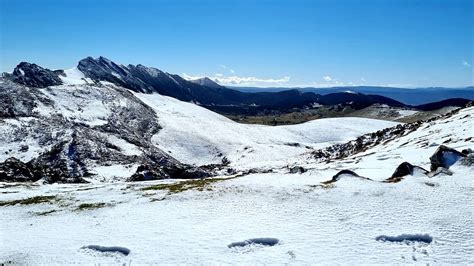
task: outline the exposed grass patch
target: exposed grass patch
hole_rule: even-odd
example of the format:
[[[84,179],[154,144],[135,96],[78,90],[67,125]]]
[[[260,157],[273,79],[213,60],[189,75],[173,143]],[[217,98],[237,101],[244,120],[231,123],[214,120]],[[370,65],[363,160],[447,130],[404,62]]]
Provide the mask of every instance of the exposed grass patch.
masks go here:
[[[307,109],[293,109],[287,112],[282,112],[276,111],[269,113],[262,112],[257,114],[239,114],[219,112],[230,119],[240,123],[270,125],[274,126],[277,125],[289,125],[298,124],[317,119],[335,117],[342,117],[350,115],[356,110],[350,107],[342,108],[337,108],[330,106],[321,106],[317,108]]]
[[[154,190],[168,190],[172,194],[182,192],[188,190],[195,189],[201,191],[207,190],[208,191],[212,191],[211,184],[231,179],[233,178],[208,178],[206,179],[197,179],[189,180],[168,184],[160,184],[146,187],[142,188],[143,191]]]
[[[11,206],[19,204],[22,205],[27,205],[45,203],[53,203],[57,201],[59,197],[55,196],[37,196],[29,198],[16,200],[6,201],[0,201],[0,206]]]
[[[108,206],[108,204],[101,202],[99,203],[83,203],[79,205],[76,209],[77,211],[88,210],[102,208]]]

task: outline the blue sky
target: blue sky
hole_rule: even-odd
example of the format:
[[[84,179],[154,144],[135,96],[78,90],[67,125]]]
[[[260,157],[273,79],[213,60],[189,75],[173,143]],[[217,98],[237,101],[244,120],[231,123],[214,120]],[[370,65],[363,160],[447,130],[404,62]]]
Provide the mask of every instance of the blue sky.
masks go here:
[[[338,1],[323,0],[263,1],[232,1],[226,0],[202,1],[158,0],[154,1],[94,0],[35,0],[0,0],[0,71],[10,71],[21,61],[29,61],[53,69],[74,67],[81,58],[101,55],[123,64],[142,64],[189,77],[208,76],[219,79],[222,83],[246,86],[319,86],[352,85],[430,86],[473,86],[473,69],[474,1],[447,0],[441,1],[394,0]]]

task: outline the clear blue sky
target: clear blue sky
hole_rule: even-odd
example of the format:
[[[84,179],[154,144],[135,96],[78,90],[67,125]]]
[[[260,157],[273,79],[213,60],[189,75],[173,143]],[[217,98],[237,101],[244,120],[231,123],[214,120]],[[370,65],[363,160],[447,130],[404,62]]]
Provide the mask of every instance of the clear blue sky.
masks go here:
[[[0,42],[1,52],[0,71],[10,71],[21,61],[33,62],[52,69],[73,68],[82,57],[102,55],[122,64],[138,63],[159,68],[167,72],[190,76],[209,76],[242,85],[276,86],[384,85],[415,86],[473,86],[473,38],[474,32],[473,1],[448,0],[440,1],[423,0],[311,1],[228,1],[224,0],[202,1],[159,0],[155,1],[93,0],[0,0]]]

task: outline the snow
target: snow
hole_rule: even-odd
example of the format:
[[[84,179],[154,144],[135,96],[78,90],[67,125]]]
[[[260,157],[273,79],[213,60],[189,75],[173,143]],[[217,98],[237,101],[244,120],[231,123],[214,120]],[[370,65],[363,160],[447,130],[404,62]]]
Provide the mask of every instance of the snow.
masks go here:
[[[56,138],[55,134],[62,131],[62,135],[70,135],[65,128],[56,128],[45,125],[39,126],[40,122],[44,123],[50,119],[59,117],[82,124],[86,124],[92,127],[107,124],[110,116],[117,107],[127,107],[134,104],[130,104],[131,99],[116,93],[115,88],[109,87],[100,87],[75,84],[77,85],[63,85],[42,89],[38,89],[39,93],[50,101],[46,104],[41,101],[35,101],[35,106],[32,112],[38,117],[21,117],[16,119],[4,118],[0,119],[0,161],[1,162],[11,157],[14,157],[24,162],[28,162],[32,159],[37,157],[42,153],[51,148],[49,145],[44,144],[44,139]],[[140,155],[142,152],[138,147],[120,138],[105,134],[104,138],[109,140],[109,142],[120,148],[122,153],[126,155]],[[22,149],[23,146],[27,146],[27,149]],[[23,135],[27,137],[18,137]]]
[[[364,115],[369,115],[369,117],[380,118],[393,119],[400,119],[409,116],[413,115],[419,112],[419,111],[402,108],[396,107],[392,107],[385,104],[375,104],[361,110],[366,114]]]
[[[58,203],[1,207],[2,239],[9,240],[0,242],[0,260],[5,261],[11,260],[20,263],[110,263],[119,264],[132,262],[140,264],[164,263],[169,264],[219,264],[226,263],[249,264],[282,264],[286,263],[305,264],[403,264],[413,262],[413,256],[419,263],[460,264],[473,264],[474,233],[471,225],[473,207],[470,203],[474,186],[468,169],[456,167],[454,176],[430,178],[418,176],[408,178],[397,184],[387,184],[356,179],[340,179],[333,188],[316,187],[320,181],[327,179],[326,173],[315,172],[299,175],[275,174],[257,174],[230,180],[212,185],[212,190],[190,191],[169,195],[162,191],[143,193],[141,187],[170,181],[98,185],[61,185],[3,188],[3,192],[16,192],[1,195],[1,200],[20,199],[35,195],[56,195],[63,199]],[[417,242],[399,243],[376,241],[380,235],[397,236],[405,234],[418,235],[427,234],[434,238],[431,243]],[[81,247],[91,244],[105,246],[118,246],[131,249],[128,256],[84,252]],[[274,246],[253,245],[240,248],[227,248],[230,243],[261,237],[277,238],[280,243]],[[103,208],[77,211],[79,203],[107,203]],[[45,216],[36,213],[58,210]],[[435,187],[425,185],[427,181],[437,183]]]
[[[158,77],[159,75],[163,73],[163,72],[158,69],[150,67],[144,67],[145,71],[150,75],[154,77]]]
[[[399,115],[399,118],[408,116],[413,115],[419,112],[415,110],[408,110],[401,109],[397,110],[397,111]]]
[[[124,153],[122,154],[131,155],[140,155],[143,153],[142,152],[137,146],[126,141],[115,136],[111,135],[108,138],[109,143],[110,143],[120,148],[120,150]]]
[[[159,124],[163,127],[152,139],[157,146],[183,162],[198,164],[218,162],[225,156],[231,161],[231,166],[240,169],[255,167],[273,169],[272,173],[228,177],[205,186],[174,193],[165,189],[142,190],[148,186],[191,181],[167,180],[127,183],[122,180],[135,172],[139,164],[121,165],[97,165],[90,168],[91,173],[96,174],[89,184],[55,184],[51,185],[0,183],[0,261],[22,264],[155,264],[316,264],[474,264],[474,230],[472,226],[474,179],[472,168],[457,162],[450,167],[452,175],[439,174],[431,178],[418,171],[397,183],[383,183],[401,162],[406,162],[429,169],[429,158],[442,143],[458,150],[474,148],[474,107],[464,109],[451,117],[425,124],[413,132],[350,157],[325,163],[318,162],[311,155],[312,149],[352,139],[362,134],[397,124],[392,122],[358,118],[321,119],[298,125],[275,127],[239,124],[199,106],[154,94],[133,94],[156,110]],[[87,86],[65,85],[40,90],[54,102],[54,106],[39,106],[37,111],[43,115],[62,114],[65,118],[95,125],[107,120],[111,113],[111,106],[128,106],[126,98],[107,98],[108,87],[92,90]],[[0,119],[0,159],[13,156],[25,161],[37,156],[42,148],[33,137],[14,141],[15,131],[38,118]],[[117,136],[107,136],[107,140],[129,155],[141,154],[140,148]],[[10,201],[30,198],[36,196],[55,196],[56,200],[46,203],[6,205]],[[346,175],[330,185],[321,184],[343,169],[348,169],[371,180]],[[290,174],[287,165],[304,167],[305,173]],[[131,252],[103,252],[91,250],[87,246],[97,250],[117,249]],[[227,247],[241,241],[252,244],[242,247]],[[24,142],[29,145],[28,151],[22,153],[19,149]],[[276,245],[262,245],[270,241]]]
[[[401,234],[403,235],[395,236],[389,236],[383,235],[376,237],[376,240],[379,241],[400,242],[406,242],[404,243],[413,242],[419,242],[430,243],[434,240],[433,239],[430,235],[426,234],[423,235],[419,234],[413,234],[415,235],[407,234]]]
[[[119,165],[115,165],[105,166],[100,166],[92,167],[90,170],[91,173],[97,175],[93,178],[86,180],[92,182],[114,182],[122,180],[122,182],[125,178],[129,177],[135,173],[139,165],[138,164],[124,165]]]
[[[165,74],[175,83],[179,85],[181,84],[178,82],[178,80],[177,82],[173,76],[167,73]]]
[[[435,152],[439,145],[443,144],[455,149],[460,150],[473,147],[474,127],[474,107],[470,107],[460,111],[460,112],[445,120],[439,121],[435,121],[423,125],[417,130],[409,134],[382,145],[377,146],[360,153],[353,157],[338,161],[336,165],[338,168],[353,169],[358,174],[362,176],[377,180],[382,180],[389,177],[398,165],[406,161],[414,165],[417,165],[426,169],[430,170],[430,163],[428,159]],[[302,157],[293,159],[295,164],[303,160],[309,162],[311,166],[319,169],[328,167],[319,165],[318,163],[312,164],[310,156]],[[332,172],[336,174],[336,169]]]
[[[87,245],[89,246],[84,246],[83,249],[88,249],[99,252],[103,252],[108,253],[108,252],[115,253],[120,253],[124,255],[128,255],[130,252],[130,250],[126,248],[122,247],[115,246],[109,247],[102,246],[96,245]]]
[[[60,78],[64,84],[71,84],[69,85],[76,84],[86,84],[85,76],[80,70],[75,67],[70,69],[64,70],[64,72],[66,76],[59,75]]]
[[[102,91],[95,89],[92,90],[87,87],[81,86],[72,86],[62,85],[50,88],[42,89],[40,91],[54,101],[55,108],[50,108],[49,112],[44,109],[40,112],[44,115],[48,112],[53,113],[58,113],[67,118],[74,121],[85,123],[91,126],[97,126],[107,124],[107,118],[110,114],[110,106],[114,102],[106,103],[102,101],[102,100],[107,92],[106,90]]]
[[[134,93],[137,97],[155,110],[158,116],[158,121],[163,128],[152,138],[155,144],[169,154],[184,163],[200,165],[215,163],[220,163],[224,156],[231,161],[232,165],[239,168],[262,167],[268,167],[286,164],[286,159],[302,154],[312,148],[321,148],[337,142],[343,142],[364,134],[395,125],[396,123],[379,120],[360,118],[343,118],[321,119],[297,125],[283,126],[276,126],[250,125],[237,123],[209,110],[199,106],[156,94],[150,94]]]
[[[36,120],[36,118],[31,118],[26,117],[22,118],[16,119],[11,119],[7,118],[0,120],[0,131],[3,134],[0,134],[0,161],[2,162],[11,157],[14,157],[20,160],[20,161],[27,162],[34,158],[38,157],[42,152],[44,152],[51,147],[47,145],[40,145],[38,140],[35,136],[34,132],[31,132],[31,135],[27,138],[19,139],[17,136],[17,131],[24,130],[32,131],[31,129],[27,129],[29,124]],[[25,150],[21,149],[25,146],[28,148]]]
[[[122,79],[121,75],[115,72],[110,73],[117,78],[121,80],[122,80]]]

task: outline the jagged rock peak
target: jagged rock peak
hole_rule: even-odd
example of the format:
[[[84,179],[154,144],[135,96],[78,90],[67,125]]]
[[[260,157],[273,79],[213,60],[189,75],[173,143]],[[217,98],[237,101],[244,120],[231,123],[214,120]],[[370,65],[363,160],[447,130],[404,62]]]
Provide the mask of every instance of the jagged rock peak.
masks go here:
[[[37,87],[41,88],[50,86],[61,85],[62,81],[59,76],[65,73],[61,70],[56,70],[54,71],[37,65],[33,63],[22,62],[16,66],[13,72],[9,77],[12,81],[17,83],[32,87]]]
[[[79,61],[77,68],[87,76],[95,80],[99,80],[103,79],[107,75],[111,75],[115,77],[115,78],[119,78],[123,76],[126,76],[128,71],[126,67],[122,65],[119,65],[110,60],[106,58],[101,56],[95,59],[89,56],[89,57],[83,59]]]

